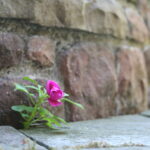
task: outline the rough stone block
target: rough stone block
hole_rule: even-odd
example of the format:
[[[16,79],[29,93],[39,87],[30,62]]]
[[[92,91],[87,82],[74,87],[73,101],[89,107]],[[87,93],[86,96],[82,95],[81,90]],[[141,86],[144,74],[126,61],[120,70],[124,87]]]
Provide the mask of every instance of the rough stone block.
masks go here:
[[[114,62],[114,58],[112,52],[96,44],[92,43],[81,43],[77,44],[70,49],[63,52],[59,54],[59,58],[57,60],[58,66],[60,70],[62,77],[64,80],[65,91],[70,94],[72,99],[76,101],[82,103],[86,110],[81,110],[74,106],[67,104],[65,108],[66,116],[67,120],[71,121],[92,119],[102,117],[106,117],[115,114],[115,103],[114,101],[117,90],[117,83]]]
[[[147,26],[149,30],[149,36],[150,34],[150,1],[146,0],[138,0],[138,8],[144,19]]]
[[[22,121],[21,116],[16,112],[12,110],[11,111],[11,106],[15,105],[28,104],[28,99],[25,94],[24,94],[20,92],[14,91],[15,85],[14,87],[14,82],[15,84],[16,80],[10,79],[2,79],[1,77],[0,82],[0,94],[1,92],[0,101],[0,125],[9,125],[13,126],[17,128],[21,128],[22,126],[21,122],[19,121]]]
[[[144,55],[146,66],[146,68],[148,76],[148,82],[150,82],[150,66],[149,68],[150,62],[150,46],[146,46],[144,49]]]
[[[150,64],[150,46],[145,46],[144,50],[144,54],[146,66],[146,69],[148,77],[148,87],[149,85],[150,83],[150,66],[149,68]],[[148,88],[148,105],[150,108],[150,88],[149,86]]]
[[[5,18],[12,18],[17,19],[15,18],[22,19],[31,19],[33,16],[33,1],[31,0],[20,0],[22,1],[18,0],[0,0],[0,17]]]
[[[20,62],[22,58],[25,45],[23,40],[17,35],[12,33],[2,33],[1,31],[0,36],[0,70],[4,68],[10,67],[16,65]]]
[[[117,101],[117,107],[116,105],[117,113],[119,114],[123,114],[127,113],[128,114],[133,113],[137,113],[145,110],[146,108],[147,110],[147,95],[148,89],[147,82],[147,75],[144,57],[143,53],[140,50],[140,49],[133,47],[123,46],[125,47],[120,47],[117,53],[117,61],[116,59],[118,78],[118,88],[119,86]]]
[[[109,35],[114,36],[120,38],[125,38],[128,28],[127,21],[124,14],[122,6],[115,0],[96,0],[94,1],[85,1],[84,6],[83,13],[84,11],[84,16],[83,16],[85,21],[84,23],[86,27],[85,31],[86,30],[97,33]]]
[[[45,26],[54,26],[61,27],[74,28],[102,34],[106,34],[115,36],[121,38],[125,38],[127,29],[127,21],[124,15],[123,10],[121,6],[117,1],[113,0],[108,1],[106,0],[85,1],[81,0],[76,1],[72,0],[68,1],[69,0],[44,0],[42,1],[35,1],[35,6],[34,12],[35,16],[34,20],[35,22]]]
[[[128,38],[130,38],[136,41],[141,42],[147,42],[149,39],[149,33],[144,21],[144,20],[140,14],[135,10],[131,8],[126,8],[125,11],[126,16],[129,23],[129,27]]]
[[[49,67],[53,65],[54,64],[55,56],[55,45],[54,41],[53,41],[46,37],[42,36],[34,36],[30,38],[29,37],[28,48],[28,53],[27,51],[29,58],[29,59],[34,60],[32,61],[36,62],[42,66],[48,66],[46,67],[50,66]]]

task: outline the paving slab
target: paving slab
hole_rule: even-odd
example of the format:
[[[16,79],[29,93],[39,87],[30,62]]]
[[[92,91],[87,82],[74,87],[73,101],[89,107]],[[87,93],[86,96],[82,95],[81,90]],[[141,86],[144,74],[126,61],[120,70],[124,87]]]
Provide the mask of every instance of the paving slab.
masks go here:
[[[150,110],[148,110],[143,112],[140,114],[146,117],[150,117]]]
[[[0,126],[0,150],[45,150],[47,149],[39,145],[35,142],[31,140],[21,133],[12,127],[8,126]]]
[[[134,147],[130,147],[126,146],[128,147],[121,147],[107,148],[108,147],[104,148],[92,148],[92,149],[90,148],[86,149],[88,148],[85,149],[81,149],[84,150],[150,150],[150,147],[139,147],[135,146],[137,147],[132,146]]]
[[[51,149],[61,150],[62,149],[88,149],[93,150],[95,149],[104,150],[150,150],[150,118],[139,115],[128,115],[126,116],[122,116],[114,117],[106,119],[102,119],[96,120],[86,121],[71,123],[67,127],[63,127],[57,130],[51,130],[47,128],[34,128],[27,130],[22,130],[23,133],[32,138],[41,144]]]

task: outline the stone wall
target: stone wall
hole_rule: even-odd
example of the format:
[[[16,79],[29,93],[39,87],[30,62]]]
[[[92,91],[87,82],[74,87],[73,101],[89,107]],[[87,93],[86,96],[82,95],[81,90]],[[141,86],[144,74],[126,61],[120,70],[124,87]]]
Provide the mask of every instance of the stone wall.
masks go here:
[[[15,104],[24,104],[28,101],[23,94],[14,91],[14,82],[22,82],[21,79],[24,76],[29,76],[45,84],[47,79],[56,80],[63,87],[65,91],[71,95],[71,99],[81,103],[85,106],[85,110],[81,110],[71,105],[66,104],[58,108],[53,109],[54,113],[63,117],[68,121],[85,120],[125,114],[138,113],[148,108],[148,80],[150,80],[150,71],[149,67],[150,57],[150,0],[71,0],[0,0],[0,96],[0,124],[10,124],[16,127],[20,127],[18,123],[20,121],[18,114],[11,111],[10,107]]]

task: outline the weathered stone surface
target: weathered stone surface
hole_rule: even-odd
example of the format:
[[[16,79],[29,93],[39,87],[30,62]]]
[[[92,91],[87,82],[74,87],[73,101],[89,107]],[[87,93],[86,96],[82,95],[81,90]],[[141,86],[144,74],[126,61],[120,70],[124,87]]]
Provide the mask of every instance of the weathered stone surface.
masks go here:
[[[142,112],[141,115],[148,117],[150,117],[150,110],[149,110]]]
[[[144,54],[146,66],[146,70],[148,75],[148,87],[150,82],[150,66],[149,68],[150,60],[150,46],[146,46],[144,49]],[[150,87],[149,87],[148,88],[148,95],[147,93],[148,97],[148,105],[150,108]]]
[[[122,146],[124,147],[117,147],[111,148],[107,148],[107,150],[149,150],[150,147],[146,146],[130,146],[132,147],[126,146]],[[106,150],[106,148],[99,148],[101,149],[97,148],[99,149],[88,149],[91,150]],[[83,150],[85,150],[84,148]]]
[[[0,125],[9,125],[13,126],[17,128],[21,128],[22,127],[21,120],[21,116],[17,113],[15,111],[11,110],[11,106],[15,105],[28,104],[28,100],[25,94],[24,94],[20,92],[14,91],[14,82],[16,82],[16,80],[4,79],[0,79],[0,94],[1,92],[0,101]]]
[[[115,0],[96,0],[94,1],[85,1],[85,2],[84,6],[85,10],[83,9],[84,14],[84,18],[85,22],[84,22],[86,26],[86,30],[93,32],[98,33],[106,34],[115,36],[120,38],[124,38],[128,29],[127,25],[127,21],[124,15],[123,10],[120,4]]]
[[[123,12],[123,10],[120,4],[115,0],[94,0],[96,1],[90,0],[92,1],[84,0],[86,1],[80,0],[76,1],[72,0],[37,0],[22,0],[21,2],[18,0],[13,1],[9,0],[1,0],[0,3],[0,17],[8,18],[27,19],[32,23],[41,24],[39,25],[48,26],[53,26],[79,29],[97,33],[112,35],[121,38],[125,38],[127,29],[127,22]]]
[[[150,83],[150,66],[149,68],[150,60],[150,46],[146,46],[144,49],[144,54],[146,66],[147,73],[148,75],[148,79]]]
[[[37,150],[45,150],[47,149],[37,144],[33,141],[32,141],[24,135],[15,129],[9,126],[0,126],[0,136],[1,134],[0,143],[0,150],[34,150],[32,149]]]
[[[30,59],[38,63],[42,66],[52,66],[54,64],[55,56],[55,45],[53,41],[48,38],[47,38],[43,36],[34,36],[30,38],[28,44],[28,53],[29,59]]]
[[[0,0],[0,17],[9,18],[13,18],[28,19],[32,18],[33,14],[32,12],[33,8],[33,1],[31,0],[21,0],[23,1],[17,0]]]
[[[59,0],[55,0],[47,1],[49,0],[44,0],[42,1],[36,1],[35,4],[35,22],[36,22],[43,25],[50,26],[56,26],[61,27],[74,28],[81,29],[97,33],[108,34],[123,38],[126,36],[127,26],[127,22],[125,17],[121,6],[117,1],[113,0],[107,1],[102,0],[88,1],[84,1],[80,0],[76,1],[71,0],[71,1],[65,0],[63,1]]]
[[[147,26],[149,30],[149,35],[150,33],[150,2],[147,0],[138,0],[138,8],[144,19]]]
[[[149,35],[148,30],[142,17],[137,11],[131,8],[126,8],[125,11],[126,16],[129,23],[129,27],[130,27],[129,29],[128,38],[130,38],[136,41],[141,42],[145,42],[149,40]]]
[[[128,113],[135,113],[143,111],[147,108],[147,89],[148,91],[147,82],[147,74],[145,65],[145,61],[143,55],[143,53],[138,49],[137,48],[124,46],[125,47],[121,47],[117,53],[117,60],[116,60],[118,76],[119,88],[117,100],[116,99],[117,104],[116,109],[117,107],[117,113],[121,114]]]
[[[72,99],[84,105],[85,110],[81,110],[74,106],[67,104],[65,108],[67,120],[71,121],[80,120],[92,119],[101,117],[105,117],[115,114],[115,104],[114,100],[117,89],[117,84],[114,63],[114,58],[112,53],[108,50],[102,47],[97,44],[91,43],[83,43],[81,44],[77,44],[70,49],[63,52],[59,54],[59,57],[57,61],[63,80],[64,78],[65,91],[70,94]]]
[[[92,149],[97,148],[100,150],[106,149],[111,150],[148,150],[149,147],[150,149],[150,142],[149,138],[150,132],[149,128],[150,126],[150,120],[149,118],[138,115],[130,115],[128,116],[122,116],[105,119],[78,122],[69,124],[69,126],[65,128],[65,127],[58,130],[50,130],[42,128],[35,128],[27,130],[23,130],[24,133],[30,137],[31,137],[37,141],[44,144],[45,145],[50,149],[54,149],[58,150],[63,149],[70,149],[68,150],[77,149],[87,149],[91,150]]]
[[[38,23],[45,26],[56,26],[60,27],[64,26],[64,22],[63,20],[65,19],[65,15],[63,1],[60,2],[59,0],[44,0],[40,1],[34,1],[34,16],[35,16],[33,21],[36,23]]]
[[[10,67],[15,65],[19,63],[21,60],[24,48],[25,45],[23,40],[17,35],[12,33],[0,33],[0,71],[3,68]]]
[[[137,0],[137,2],[138,8],[140,12],[144,18],[144,20],[149,10],[149,5],[148,0]]]

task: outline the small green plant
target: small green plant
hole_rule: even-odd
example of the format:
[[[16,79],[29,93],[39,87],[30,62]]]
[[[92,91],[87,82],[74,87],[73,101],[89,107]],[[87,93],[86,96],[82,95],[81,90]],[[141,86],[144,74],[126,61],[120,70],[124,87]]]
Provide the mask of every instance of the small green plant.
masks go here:
[[[28,77],[25,77],[22,79],[28,81],[32,84],[30,85],[23,85],[15,83],[15,90],[17,90],[26,93],[27,96],[29,97],[31,105],[29,106],[24,105],[20,105],[12,106],[12,110],[16,111],[20,113],[24,121],[23,122],[24,128],[27,129],[31,126],[38,125],[36,124],[41,124],[47,126],[51,128],[56,128],[56,126],[59,127],[63,124],[67,124],[67,122],[63,119],[53,114],[45,108],[43,106],[44,103],[50,103],[48,104],[52,107],[56,107],[61,105],[65,102],[68,102],[75,105],[80,108],[83,109],[83,107],[82,105],[71,100],[67,98],[69,95],[63,92],[60,87],[55,81],[49,80],[47,81],[46,88],[40,85],[37,81],[32,79]]]

